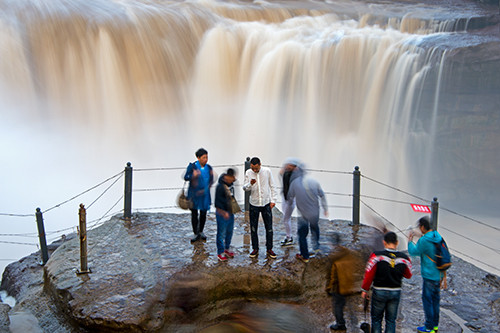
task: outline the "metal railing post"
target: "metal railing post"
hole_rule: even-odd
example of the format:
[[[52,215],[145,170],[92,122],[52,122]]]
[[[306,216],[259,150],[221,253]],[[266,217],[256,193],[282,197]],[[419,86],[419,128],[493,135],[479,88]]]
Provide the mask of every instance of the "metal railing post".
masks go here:
[[[355,166],[355,170],[353,172],[353,203],[352,207],[353,207],[352,215],[353,225],[359,225],[360,221],[360,175],[359,166]]]
[[[79,215],[79,228],[80,250],[80,256],[81,268],[79,272],[77,269],[77,274],[85,274],[90,272],[88,268],[87,253],[87,241],[86,218],[86,210],[83,204],[80,204]]]
[[[248,212],[249,210],[249,206],[250,192],[245,191],[244,194],[244,204],[245,212]],[[244,171],[243,180],[247,170],[250,169],[250,157],[247,157],[245,162],[244,165]]]
[[[133,169],[130,162],[128,162],[126,167],[125,168],[125,176],[124,197],[124,216],[122,216],[126,219],[131,219],[132,215],[132,177]]]
[[[438,222],[438,211],[439,207],[438,198],[436,197],[434,197],[432,202],[431,205],[431,227],[433,230],[437,230]]]
[[[36,218],[39,237],[41,251],[42,261],[42,265],[45,265],[49,258],[47,246],[43,220],[43,216],[40,208],[36,208]]]

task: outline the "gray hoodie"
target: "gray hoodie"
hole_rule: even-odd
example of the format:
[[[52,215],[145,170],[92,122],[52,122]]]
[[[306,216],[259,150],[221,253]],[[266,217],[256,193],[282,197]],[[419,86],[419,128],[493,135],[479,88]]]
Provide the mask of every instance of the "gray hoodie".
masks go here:
[[[288,200],[293,200],[295,197],[298,211],[306,220],[310,221],[319,219],[319,198],[321,201],[321,205],[325,211],[328,209],[325,195],[318,181],[306,175],[304,170],[300,168],[296,168],[292,174],[290,188],[288,194]]]

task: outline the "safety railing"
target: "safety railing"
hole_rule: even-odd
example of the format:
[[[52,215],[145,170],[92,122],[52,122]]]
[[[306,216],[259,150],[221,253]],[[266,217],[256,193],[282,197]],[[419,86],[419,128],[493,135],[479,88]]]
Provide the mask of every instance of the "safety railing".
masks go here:
[[[59,238],[66,232],[76,230],[80,237],[81,242],[86,241],[86,229],[92,229],[104,223],[107,218],[121,214],[123,219],[130,222],[135,212],[155,210],[173,210],[178,212],[175,202],[176,193],[181,190],[183,186],[149,186],[142,181],[142,176],[146,174],[172,172],[178,175],[182,175],[187,167],[143,168],[133,169],[132,164],[128,162],[124,170],[72,197],[43,211],[37,207],[35,214],[0,213],[0,217],[13,218],[33,218],[37,221],[38,233],[0,233],[0,243],[5,244],[38,246],[35,242],[31,243],[15,240],[11,238],[38,238],[43,265],[48,261],[47,235],[53,240]],[[417,204],[430,208],[431,219],[434,228],[438,228],[438,209],[460,217],[494,232],[499,232],[500,228],[441,206],[436,198],[429,200],[382,182],[363,174],[359,168],[355,167],[353,171],[338,171],[315,169],[305,169],[315,177],[323,178],[321,182],[329,203],[334,202],[338,204],[330,204],[329,208],[339,210],[351,210],[352,222],[354,226],[360,224],[360,213],[362,209],[375,216],[403,236],[408,232],[402,229],[377,209],[376,202],[384,202],[393,205],[406,205]],[[97,193],[86,207],[82,203],[79,208],[80,225],[45,232],[44,215],[98,189],[103,189]],[[108,198],[106,211],[97,218],[89,221],[84,220],[85,230],[82,230],[81,218],[82,214],[87,216],[86,211],[93,208],[96,203],[104,198],[114,187],[116,197],[116,189],[118,182],[124,177],[123,194],[112,200]],[[241,190],[244,174],[249,167],[249,158],[244,163],[212,166],[216,174],[222,174],[226,168],[230,167],[240,170],[238,179],[235,184],[236,191],[235,195],[242,206],[248,209],[248,195]],[[157,195],[161,192],[170,193],[167,205],[133,208],[133,196],[139,196],[147,193]],[[361,187],[368,183],[390,190],[408,198],[407,200],[392,197],[384,197],[361,192]],[[488,250],[499,256],[500,249],[485,244],[444,225],[439,225],[440,228],[477,246]],[[345,187],[345,191],[331,190],[332,176],[344,177],[348,176],[352,177],[352,186]],[[498,268],[468,254],[451,247],[454,252],[474,260],[498,272]],[[81,273],[91,272],[82,259],[88,257],[86,252],[82,257]],[[267,165],[276,175],[282,166]],[[143,186],[136,188],[132,181],[133,176],[135,181]],[[169,178],[171,184],[174,177],[170,174],[161,178]],[[116,210],[121,201],[124,208]],[[0,258],[3,261],[13,261],[6,258]],[[86,251],[86,244],[80,246]],[[184,182],[181,176],[179,184]],[[92,247],[87,251],[92,252]]]

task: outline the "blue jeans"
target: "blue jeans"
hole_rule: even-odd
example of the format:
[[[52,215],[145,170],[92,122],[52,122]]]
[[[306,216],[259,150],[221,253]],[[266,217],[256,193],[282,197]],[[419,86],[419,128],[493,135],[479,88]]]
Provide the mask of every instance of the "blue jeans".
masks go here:
[[[439,324],[440,298],[440,281],[435,281],[423,278],[422,299],[425,317],[425,325],[426,329],[432,329]]]
[[[307,237],[309,232],[309,227],[311,230],[313,246],[314,251],[319,249],[319,217],[310,221],[306,220],[302,215],[298,220],[298,230],[297,230],[299,242],[300,253],[303,258],[307,259],[309,258],[309,254],[307,241]]]
[[[234,215],[230,214],[228,219],[224,219],[224,217],[218,213],[216,213],[217,229],[216,241],[217,249],[217,255],[223,254],[224,250],[228,250],[230,247],[233,234],[234,222]]]
[[[254,206],[250,204],[249,207],[249,214],[251,233],[251,237],[252,249],[257,250],[259,249],[258,231],[258,227],[259,213],[261,214],[264,222],[264,226],[266,231],[266,246],[267,250],[271,250],[273,247],[273,237],[272,216],[272,212],[270,204],[263,206]]]
[[[398,311],[398,307],[400,300],[401,290],[382,290],[374,288],[372,294],[371,309],[372,329],[372,333],[382,333],[382,321],[385,311],[385,333],[396,333],[396,320]]]

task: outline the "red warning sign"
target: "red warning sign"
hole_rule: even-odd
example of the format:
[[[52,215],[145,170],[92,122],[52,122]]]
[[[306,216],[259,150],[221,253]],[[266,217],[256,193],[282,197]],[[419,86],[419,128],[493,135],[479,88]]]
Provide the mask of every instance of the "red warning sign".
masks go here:
[[[411,204],[412,209],[416,212],[423,213],[431,213],[431,211],[429,207],[425,205],[423,205]]]

